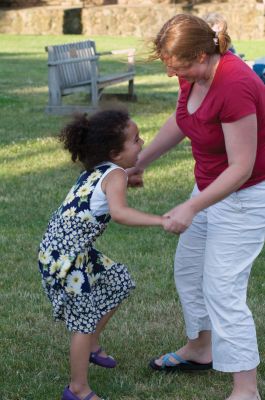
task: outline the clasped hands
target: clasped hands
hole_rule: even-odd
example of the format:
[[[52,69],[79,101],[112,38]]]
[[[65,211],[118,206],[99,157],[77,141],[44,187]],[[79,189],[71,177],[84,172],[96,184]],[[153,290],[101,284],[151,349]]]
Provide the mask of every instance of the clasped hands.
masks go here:
[[[195,215],[195,213],[190,204],[189,200],[175,207],[163,215],[162,220],[162,224],[165,231],[177,234],[182,233],[189,227]],[[127,170],[128,176],[128,186],[133,187],[143,187],[143,169],[134,167]]]
[[[191,208],[188,200],[185,202],[175,207],[163,215],[163,222],[162,222],[164,230],[168,231],[169,232],[177,234],[182,233],[189,227],[192,221],[195,214]]]

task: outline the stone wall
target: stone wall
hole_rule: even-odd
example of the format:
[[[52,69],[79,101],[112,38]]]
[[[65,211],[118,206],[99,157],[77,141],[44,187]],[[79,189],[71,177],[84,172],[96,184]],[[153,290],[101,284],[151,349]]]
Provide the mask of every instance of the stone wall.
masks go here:
[[[9,8],[13,9],[22,8],[29,8],[35,6],[41,7],[42,6],[49,6],[70,7],[77,6],[82,7],[85,0],[34,0],[0,0],[0,9],[3,8]]]
[[[101,2],[104,0],[89,0],[90,4],[84,7],[79,7],[76,0],[71,0],[76,4],[69,8],[69,0],[62,0],[60,4],[67,3],[68,7],[64,6],[35,7],[24,9],[0,9],[0,33],[33,34],[51,34],[74,33],[82,33],[88,36],[105,34],[126,36],[131,35],[143,38],[152,37],[160,28],[165,21],[177,13],[191,11],[180,4],[163,4],[167,0],[144,0],[157,3],[147,5],[141,2],[142,6],[122,5],[104,5],[93,6],[91,3]],[[209,11],[219,12],[224,15],[228,23],[229,33],[233,40],[238,39],[265,39],[264,5],[256,0],[228,0],[224,3],[216,2],[201,2],[194,7],[191,12],[196,15],[202,16]],[[128,2],[132,0],[119,0],[119,2]],[[73,17],[73,22],[71,28],[71,12]],[[67,19],[68,25],[64,24]]]
[[[63,27],[64,13],[63,9],[53,8],[48,9],[44,7],[34,7],[36,8],[12,10],[8,11],[9,10],[0,11],[0,33],[17,34],[62,34],[63,32]]]
[[[82,16],[83,16],[82,21],[84,34],[89,36],[94,34],[113,35],[124,35],[125,30],[127,35],[132,35],[138,37],[148,37],[153,36],[165,21],[177,13],[183,12],[181,7],[168,5],[167,7],[156,5],[151,7],[149,6],[125,6],[119,5],[115,7],[111,6],[88,8],[84,8]]]
[[[4,7],[15,8],[28,8],[32,6],[44,6],[42,5],[51,6],[61,6],[70,7],[78,5],[82,7],[85,6],[94,6],[115,4],[124,5],[130,5],[135,6],[137,3],[137,0],[60,0],[4,0],[0,0],[0,8],[6,8]],[[180,3],[184,0],[142,0],[138,1],[141,5],[152,4],[161,4],[159,3],[170,4]],[[197,2],[200,0],[194,0]]]

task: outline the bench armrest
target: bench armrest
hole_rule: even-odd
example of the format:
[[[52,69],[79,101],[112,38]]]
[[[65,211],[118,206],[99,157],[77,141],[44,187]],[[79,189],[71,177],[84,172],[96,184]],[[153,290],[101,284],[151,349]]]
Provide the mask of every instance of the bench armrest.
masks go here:
[[[102,52],[97,52],[97,55],[101,56],[102,55],[109,55],[114,54],[112,55],[119,54],[131,54],[135,55],[136,49],[134,48],[130,48],[126,49],[114,50]]]
[[[128,71],[130,71],[134,70],[135,62],[135,57],[136,49],[134,48],[127,48],[129,49],[114,50],[102,52],[98,52],[96,53],[99,57],[101,56],[108,55],[112,55],[127,54],[128,66]]]
[[[91,57],[80,58],[76,58],[68,59],[53,61],[48,61],[48,66],[55,66],[59,65],[68,64],[77,63],[87,61],[97,61],[99,57],[100,56],[89,56]]]

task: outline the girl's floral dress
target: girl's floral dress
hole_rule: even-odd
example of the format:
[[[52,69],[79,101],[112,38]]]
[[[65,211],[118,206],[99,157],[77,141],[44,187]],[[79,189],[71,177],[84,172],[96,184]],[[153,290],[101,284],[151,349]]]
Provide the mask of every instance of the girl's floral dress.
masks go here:
[[[102,164],[91,171],[86,171],[81,174],[76,183],[71,189],[62,205],[53,213],[47,229],[39,248],[39,268],[42,275],[42,285],[53,306],[53,313],[55,320],[64,320],[69,331],[76,331],[84,333],[94,333],[98,321],[107,313],[118,305],[128,296],[131,289],[135,287],[134,283],[131,278],[125,265],[115,262],[94,248],[93,244],[97,237],[101,235],[110,219],[109,213],[99,216],[93,216],[90,210],[90,200],[94,189],[101,176],[111,166]]]

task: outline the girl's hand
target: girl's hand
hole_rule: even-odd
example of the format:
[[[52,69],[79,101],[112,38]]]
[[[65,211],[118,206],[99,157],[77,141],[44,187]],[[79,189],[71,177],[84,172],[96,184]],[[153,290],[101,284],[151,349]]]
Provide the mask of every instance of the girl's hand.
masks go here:
[[[163,215],[162,218],[162,226],[165,231],[167,231],[167,228],[170,221],[170,217],[165,215]]]
[[[128,169],[127,168],[126,172],[128,176],[128,186],[131,187],[143,187],[144,183],[143,182],[143,174],[144,170],[142,168],[134,167],[133,167]]]
[[[163,226],[166,231],[173,233],[183,233],[190,225],[196,213],[195,213],[190,204],[188,200],[186,202],[179,205],[174,208],[165,214],[164,213],[164,217],[168,217],[163,221]]]

